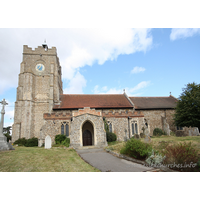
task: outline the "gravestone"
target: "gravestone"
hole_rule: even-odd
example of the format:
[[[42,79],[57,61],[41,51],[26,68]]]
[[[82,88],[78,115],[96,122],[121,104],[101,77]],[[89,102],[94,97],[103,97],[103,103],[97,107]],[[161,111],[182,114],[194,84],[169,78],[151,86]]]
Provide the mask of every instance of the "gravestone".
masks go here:
[[[151,140],[149,130],[147,126],[145,124],[144,126],[144,136],[145,134],[144,142],[148,143],[152,141]]]
[[[166,120],[167,120],[166,117],[160,117],[162,118],[162,122],[163,130],[169,137],[170,135],[171,129],[170,131],[169,125]]]
[[[124,141],[127,141],[128,139],[127,129],[125,129],[125,134]]]
[[[52,143],[51,138],[48,134],[45,139],[45,149],[48,149],[52,147]]]

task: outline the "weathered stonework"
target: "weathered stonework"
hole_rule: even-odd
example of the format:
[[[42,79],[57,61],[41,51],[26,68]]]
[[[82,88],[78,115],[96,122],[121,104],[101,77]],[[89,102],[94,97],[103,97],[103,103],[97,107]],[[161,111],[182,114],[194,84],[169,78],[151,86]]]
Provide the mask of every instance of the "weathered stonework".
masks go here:
[[[21,64],[18,84],[17,93],[17,98],[15,104],[15,110],[13,130],[12,140],[13,142],[18,139],[24,137],[26,138],[37,137],[39,138],[40,132],[41,127],[45,124],[45,120],[43,118],[43,113],[52,113],[52,107],[54,103],[59,103],[59,96],[62,92],[61,68],[55,47],[53,47],[47,51],[42,47],[40,46],[34,50],[25,45],[23,47],[23,60]],[[36,69],[36,65],[40,63],[44,65],[45,69],[40,72]]]
[[[39,137],[38,136],[39,142],[39,146],[41,146],[45,141],[46,136],[49,135],[51,138],[52,144],[55,144],[55,136],[58,134],[60,134],[60,121],[58,120],[52,121],[54,120],[47,120],[49,121],[45,121],[44,125],[41,127]]]
[[[198,128],[199,127],[183,127],[183,129],[181,130],[176,130],[175,133],[176,131],[176,136],[180,136],[178,137],[183,136],[199,136],[200,134]]]
[[[150,133],[151,137],[153,134],[153,130],[156,128],[164,129],[163,128],[163,126],[162,117],[166,117],[166,121],[169,125],[170,130],[175,131],[175,127],[173,123],[173,118],[174,110],[171,109],[167,110],[163,110],[159,109],[161,110],[142,110],[143,115],[144,113],[144,118],[147,119],[148,123],[148,125],[150,128]]]
[[[84,146],[83,145],[83,138],[82,140],[83,128],[84,124],[87,122],[91,123],[92,126],[94,131],[93,132],[92,134],[94,138],[94,146],[97,146],[102,147],[107,145],[106,138],[106,133],[104,129],[104,124],[103,120],[101,116],[89,114],[87,113],[88,114],[84,114],[74,117],[73,116],[73,120],[71,123],[71,132],[70,141],[70,145],[76,148]]]

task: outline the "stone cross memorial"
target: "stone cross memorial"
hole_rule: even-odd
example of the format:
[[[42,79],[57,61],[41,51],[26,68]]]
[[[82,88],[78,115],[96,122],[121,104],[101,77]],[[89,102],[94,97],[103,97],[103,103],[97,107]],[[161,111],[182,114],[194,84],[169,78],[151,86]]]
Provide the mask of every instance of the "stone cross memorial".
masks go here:
[[[2,104],[1,116],[0,129],[0,151],[9,150],[14,150],[13,146],[9,143],[8,144],[7,140],[6,136],[3,135],[3,131],[4,119],[5,109],[5,105],[9,105],[8,104],[5,100],[4,98],[3,101],[0,102],[0,104]]]

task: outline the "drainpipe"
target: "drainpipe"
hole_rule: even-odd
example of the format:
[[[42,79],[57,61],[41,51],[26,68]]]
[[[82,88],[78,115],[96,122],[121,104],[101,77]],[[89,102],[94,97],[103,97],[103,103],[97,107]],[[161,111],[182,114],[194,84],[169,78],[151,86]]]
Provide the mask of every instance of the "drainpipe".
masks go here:
[[[128,115],[128,126],[129,138],[130,140],[130,126],[129,121],[130,117]]]

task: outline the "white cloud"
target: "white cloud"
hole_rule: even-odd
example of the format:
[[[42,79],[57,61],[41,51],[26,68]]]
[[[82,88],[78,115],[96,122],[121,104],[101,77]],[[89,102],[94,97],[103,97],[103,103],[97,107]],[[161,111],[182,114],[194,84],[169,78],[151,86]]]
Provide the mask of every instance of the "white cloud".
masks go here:
[[[105,87],[102,87],[102,91],[106,91],[107,90],[107,86],[103,86]]]
[[[100,85],[96,85],[92,91],[94,94],[101,94],[105,93],[108,89],[107,86],[105,86],[101,88],[98,86]]]
[[[127,88],[127,94],[132,94],[132,93],[142,89],[148,86],[149,86],[150,82],[151,81],[143,81],[139,83],[139,84],[132,88]]]
[[[173,28],[171,31],[170,38],[171,40],[175,40],[183,38],[191,37],[196,34],[200,34],[200,29],[198,28]]]
[[[64,94],[81,94],[83,93],[83,89],[86,85],[87,82],[83,75],[81,75],[78,71],[70,81],[69,83],[69,87],[65,88],[64,90]]]
[[[126,87],[125,90],[126,94],[130,96],[137,96],[141,95],[141,91],[140,93],[137,92],[144,88],[148,87],[150,85],[150,81],[143,81],[141,82],[134,87],[132,88]],[[107,86],[105,86],[101,88],[97,85],[96,85],[93,90],[94,94],[122,94],[124,89],[118,88],[119,89],[115,88],[110,88],[109,90]],[[136,92],[138,93],[135,93]]]
[[[99,94],[101,92],[97,89],[99,89],[99,86],[97,84],[92,91],[94,94]]]
[[[122,94],[123,93],[123,89],[120,89],[113,88],[109,89],[106,93],[107,94]]]
[[[49,47],[56,46],[58,55],[62,69],[62,75],[63,81],[70,81],[70,88],[75,87],[77,88],[77,84],[73,80],[79,69],[87,65],[91,66],[95,63],[102,64],[107,61],[116,59],[120,54],[131,54],[140,51],[146,52],[147,50],[151,48],[152,42],[152,37],[150,33],[150,29],[106,29],[108,28],[102,29],[6,29],[0,28],[0,35],[1,40],[0,47],[0,78],[1,82],[0,87],[0,94],[12,87],[17,88],[18,76],[20,69],[20,64],[22,61],[23,45],[27,45],[33,49],[40,45],[46,40]],[[76,84],[73,87],[72,84]],[[78,91],[82,91],[80,88]]]
[[[137,66],[132,69],[134,70],[131,70],[131,74],[136,74],[137,73],[144,72],[146,69],[142,67],[137,67]]]
[[[86,65],[90,66],[96,62],[101,65],[108,60],[113,60],[117,58],[121,54],[129,54],[134,53],[137,51],[142,51],[146,52],[150,48],[152,44],[152,36],[148,33],[150,33],[150,29],[81,29],[81,31],[77,30],[77,31],[72,29],[74,34],[70,36],[73,42],[71,47],[70,54],[66,56],[65,60],[62,60],[63,74],[63,78],[70,79],[73,77],[73,73],[75,73],[77,69]]]

